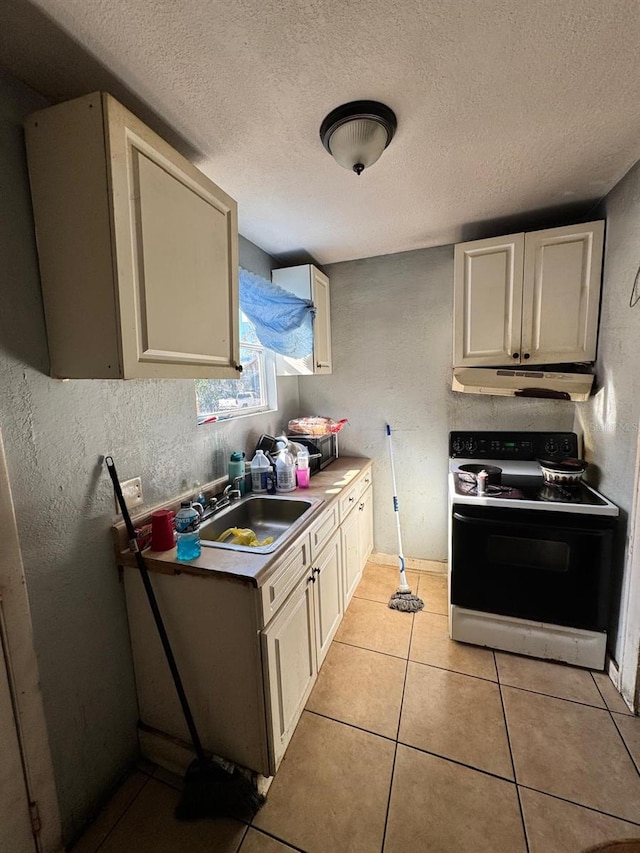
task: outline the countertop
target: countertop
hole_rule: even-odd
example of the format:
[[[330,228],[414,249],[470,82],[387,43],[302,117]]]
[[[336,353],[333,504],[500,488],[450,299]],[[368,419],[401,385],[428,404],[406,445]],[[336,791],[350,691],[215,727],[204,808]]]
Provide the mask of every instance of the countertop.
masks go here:
[[[190,562],[176,562],[176,549],[160,552],[146,549],[142,552],[149,571],[167,574],[194,574],[200,576],[222,576],[242,582],[248,582],[258,587],[262,586],[287,549],[287,543],[270,554],[255,554],[203,546],[200,557]],[[358,457],[340,457],[311,478],[309,488],[295,490],[285,494],[292,497],[311,497],[320,499],[296,534],[295,541],[307,531],[321,515],[359,475],[371,467],[372,463],[370,459]],[[116,558],[119,565],[137,568],[135,557],[130,550],[123,548],[127,541],[124,522],[120,521],[113,526],[116,545]],[[136,526],[149,522],[151,512],[162,507],[156,506],[149,510],[147,516],[136,516],[133,521]],[[174,508],[174,502],[166,502],[165,507]]]

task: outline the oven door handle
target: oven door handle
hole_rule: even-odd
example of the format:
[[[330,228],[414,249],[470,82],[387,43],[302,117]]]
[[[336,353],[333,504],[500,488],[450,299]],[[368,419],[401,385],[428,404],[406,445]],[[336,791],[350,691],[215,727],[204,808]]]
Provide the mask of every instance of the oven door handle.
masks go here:
[[[564,527],[560,524],[545,524],[542,518],[540,525],[523,522],[504,520],[503,519],[479,518],[468,516],[454,510],[453,515],[453,519],[460,522],[477,526],[484,526],[488,524],[502,528],[518,528],[524,530],[536,530],[541,527],[545,527],[549,530],[559,530],[574,533],[586,534],[593,536],[601,537],[610,534],[611,527],[598,528],[590,527],[586,528],[578,527]]]

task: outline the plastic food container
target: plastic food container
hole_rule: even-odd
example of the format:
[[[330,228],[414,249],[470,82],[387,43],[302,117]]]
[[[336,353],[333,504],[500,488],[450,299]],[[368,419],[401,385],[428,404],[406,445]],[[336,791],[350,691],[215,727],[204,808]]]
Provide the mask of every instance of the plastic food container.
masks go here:
[[[330,418],[322,417],[304,417],[290,420],[288,424],[287,430],[290,435],[296,435],[317,436],[338,433],[348,421],[344,419],[336,421]]]

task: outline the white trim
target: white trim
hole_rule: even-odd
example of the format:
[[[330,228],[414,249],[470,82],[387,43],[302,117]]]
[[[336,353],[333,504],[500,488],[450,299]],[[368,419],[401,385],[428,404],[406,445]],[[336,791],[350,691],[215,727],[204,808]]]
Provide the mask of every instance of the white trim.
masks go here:
[[[196,757],[193,747],[161,732],[139,726],[138,733],[141,754],[149,760],[173,774],[182,777]],[[265,797],[275,776],[266,777],[258,773],[251,774],[259,792]]]
[[[573,628],[466,609],[455,605],[450,605],[450,634],[452,639],[468,643],[530,656],[564,662],[577,666],[598,670],[604,670],[606,647],[606,633]]]
[[[618,667],[615,661],[611,658],[608,655],[605,664],[605,670],[617,691],[620,692],[620,672]]]
[[[417,558],[405,557],[405,567],[410,570],[421,571],[446,576],[447,574],[447,561],[431,560]],[[374,552],[369,555],[367,562],[390,566],[399,566],[399,559],[397,554],[389,554],[378,552]]]
[[[63,850],[59,812],[55,788],[52,763],[40,688],[37,661],[34,649],[29,604],[26,592],[24,571],[2,437],[0,433],[0,554],[0,585],[7,635],[7,651],[13,664],[11,676],[16,687],[15,697],[30,799],[36,802],[41,823],[41,829],[38,837],[42,853],[58,853]]]
[[[640,662],[640,547],[634,548],[635,543],[640,541],[640,434],[636,452],[636,461],[634,479],[633,502],[628,521],[625,555],[623,588],[621,598],[619,633],[621,638],[620,657],[618,664],[617,679],[611,678],[628,706],[636,713],[638,712],[638,693],[640,686],[639,672]]]

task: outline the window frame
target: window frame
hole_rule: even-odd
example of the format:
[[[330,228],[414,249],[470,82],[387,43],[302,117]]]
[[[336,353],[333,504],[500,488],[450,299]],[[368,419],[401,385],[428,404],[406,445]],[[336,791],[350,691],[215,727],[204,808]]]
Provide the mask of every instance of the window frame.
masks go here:
[[[258,406],[236,407],[200,414],[198,410],[198,393],[197,382],[212,381],[235,383],[241,380],[241,376],[237,379],[219,380],[194,380],[194,394],[196,406],[196,418],[198,426],[262,414],[277,411],[278,407],[277,392],[276,361],[275,353],[258,342],[244,342],[240,340],[240,356],[248,350],[252,350],[260,354],[260,369],[262,374],[265,402]],[[244,325],[240,317],[240,329]],[[249,322],[245,315],[244,324]],[[242,309],[238,308],[241,315]]]

